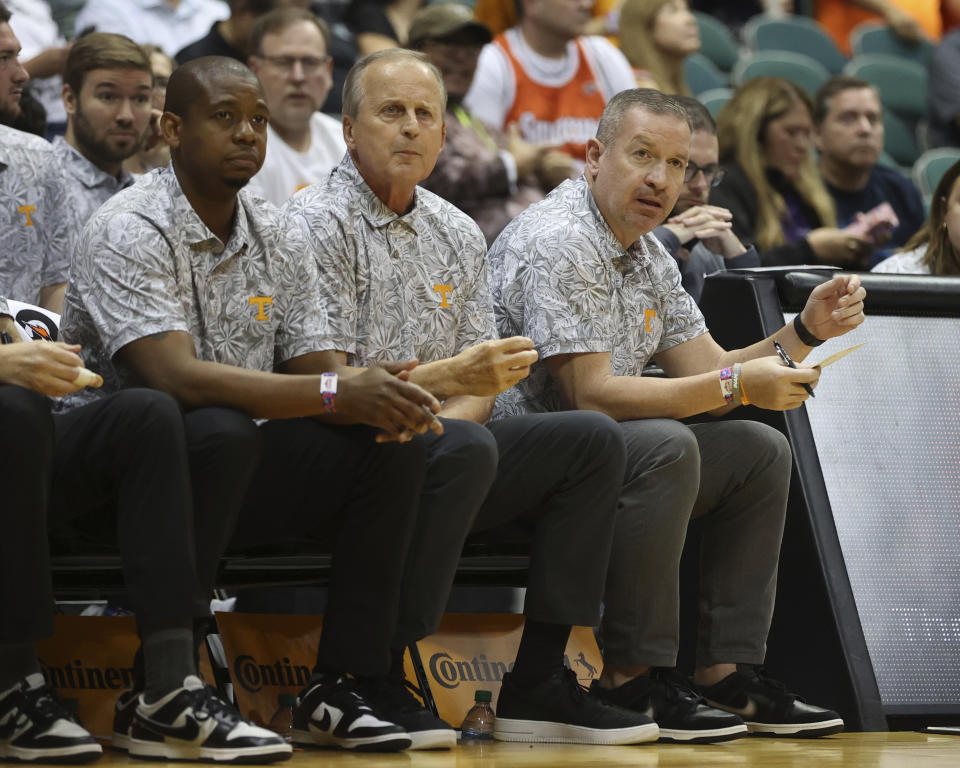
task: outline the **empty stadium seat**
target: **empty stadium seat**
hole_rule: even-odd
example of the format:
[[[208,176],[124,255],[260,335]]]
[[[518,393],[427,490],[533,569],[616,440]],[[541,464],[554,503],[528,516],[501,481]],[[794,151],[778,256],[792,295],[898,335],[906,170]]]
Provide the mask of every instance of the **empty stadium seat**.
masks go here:
[[[801,87],[812,97],[819,87],[830,77],[830,73],[822,64],[806,55],[782,51],[758,51],[741,56],[731,77],[736,86],[748,80],[763,76],[771,76],[783,78]]]
[[[840,73],[847,61],[832,39],[819,23],[809,18],[798,16],[778,18],[762,15],[758,15],[749,20],[744,28],[744,38],[751,51],[786,51],[806,55],[821,63],[832,74]]]

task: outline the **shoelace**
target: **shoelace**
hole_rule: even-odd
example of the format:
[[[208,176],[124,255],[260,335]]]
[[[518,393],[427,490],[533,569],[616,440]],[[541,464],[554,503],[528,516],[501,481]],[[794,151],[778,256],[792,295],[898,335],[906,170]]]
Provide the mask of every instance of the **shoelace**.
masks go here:
[[[673,701],[685,699],[694,701],[698,703],[705,703],[704,697],[690,680],[675,670],[666,668],[656,668],[651,671],[651,677],[663,683],[667,691],[667,699]]]
[[[35,722],[40,719],[47,718],[52,720],[63,719],[79,724],[77,717],[64,706],[54,690],[44,684],[42,687],[22,691],[21,695],[23,704],[20,708],[30,712],[34,717]]]
[[[750,678],[765,687],[774,691],[782,696],[790,697],[795,700],[801,700],[800,697],[790,691],[785,684],[766,675],[766,669],[762,666],[750,666],[746,672]]]
[[[204,720],[213,717],[219,722],[232,727],[242,720],[246,722],[236,709],[220,698],[215,689],[210,686],[206,686],[202,688],[191,692],[190,700],[198,720]]]

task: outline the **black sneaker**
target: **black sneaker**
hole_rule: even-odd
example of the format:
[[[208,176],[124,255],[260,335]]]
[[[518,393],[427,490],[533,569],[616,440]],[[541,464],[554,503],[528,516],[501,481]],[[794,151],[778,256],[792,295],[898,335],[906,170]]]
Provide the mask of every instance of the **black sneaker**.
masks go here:
[[[129,736],[139,698],[139,691],[129,690],[120,695],[115,706],[111,747],[126,752],[129,748]]]
[[[511,673],[505,674],[497,701],[494,738],[503,741],[597,744],[628,744],[655,741],[660,733],[657,725],[647,716],[608,704],[591,695],[579,683],[574,672],[562,667],[532,689],[516,685]]]
[[[363,751],[398,751],[410,748],[412,740],[402,726],[379,718],[370,705],[360,693],[358,681],[352,677],[324,674],[315,676],[308,687],[300,693],[294,710],[292,736],[296,744],[332,746]]]
[[[834,711],[807,704],[798,696],[788,691],[783,684],[765,676],[762,666],[738,665],[738,670],[714,685],[700,688],[711,705],[741,715],[751,733],[769,736],[814,737],[824,736],[842,731],[844,727],[843,719]]]
[[[42,674],[35,672],[0,694],[0,762],[84,763],[97,759],[102,753],[102,748],[63,705],[53,690],[46,684]]]
[[[648,676],[640,676],[614,689],[603,689],[595,680],[589,692],[602,700],[641,713],[655,720],[660,728],[660,741],[683,743],[709,743],[727,741],[747,735],[748,729],[741,718],[708,705],[688,679],[672,669],[652,668]]]
[[[139,696],[128,738],[129,756],[149,759],[196,760],[223,762],[266,763],[288,759],[292,753],[292,747],[281,737],[272,731],[256,726],[241,716],[237,710],[219,697],[215,689],[205,685],[198,677],[191,675],[184,679],[184,686],[175,690],[153,703],[148,704]]]
[[[361,680],[359,686],[364,697],[378,714],[387,720],[401,726],[407,733],[411,740],[410,750],[441,749],[448,749],[456,746],[456,733],[450,725],[425,708],[413,693],[414,687],[402,676],[393,674],[383,678],[370,678]]]

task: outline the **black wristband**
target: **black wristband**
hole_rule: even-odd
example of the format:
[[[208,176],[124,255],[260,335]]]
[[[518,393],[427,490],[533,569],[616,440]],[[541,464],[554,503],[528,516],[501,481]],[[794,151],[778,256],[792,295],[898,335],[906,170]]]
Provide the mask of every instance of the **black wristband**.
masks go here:
[[[815,347],[823,344],[825,340],[818,339],[803,325],[801,318],[801,313],[797,312],[793,322],[794,329],[801,342],[810,347]]]

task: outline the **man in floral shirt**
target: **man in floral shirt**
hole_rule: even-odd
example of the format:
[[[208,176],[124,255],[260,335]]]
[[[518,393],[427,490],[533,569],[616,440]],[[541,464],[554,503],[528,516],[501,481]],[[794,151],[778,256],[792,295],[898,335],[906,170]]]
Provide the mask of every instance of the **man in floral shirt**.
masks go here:
[[[499,330],[504,335],[524,333],[533,339],[540,356],[529,377],[499,397],[495,417],[573,409],[599,410],[621,422],[629,454],[605,596],[603,674],[591,690],[599,699],[653,714],[666,740],[700,743],[735,738],[751,730],[774,734],[822,735],[842,729],[843,721],[833,712],[808,705],[758,673],[774,604],[778,558],[790,476],[790,448],[781,433],[753,421],[683,424],[679,419],[727,410],[748,400],[759,407],[782,410],[799,406],[820,374],[816,368],[788,369],[774,353],[774,339],[800,361],[818,341],[847,332],[863,321],[863,291],[856,276],[840,276],[814,290],[797,323],[750,347],[726,352],[712,340],[694,300],[683,290],[676,262],[650,233],[674,207],[683,182],[690,150],[690,123],[682,102],[653,90],[635,89],[619,93],[606,107],[596,137],[588,143],[584,177],[563,184],[508,225],[490,252]],[[712,706],[708,706],[687,680],[674,671],[678,646],[678,566],[690,517],[704,517],[706,543],[701,561],[701,620],[696,681]],[[670,378],[642,377],[643,368],[653,358]]]
[[[425,710],[403,685],[403,647],[433,632],[440,621],[466,533],[514,523],[533,536],[532,555],[525,606],[526,623],[515,667],[504,679],[496,708],[495,738],[518,741],[546,739],[587,743],[632,743],[657,737],[650,718],[588,699],[562,661],[571,625],[591,625],[598,617],[622,456],[617,426],[602,414],[548,414],[508,419],[486,427],[494,396],[524,377],[536,356],[527,337],[496,338],[483,236],[476,224],[451,204],[416,185],[431,173],[445,137],[443,77],[423,54],[393,49],[368,56],[353,67],[344,86],[344,133],[349,153],[325,183],[302,190],[284,208],[300,225],[319,268],[330,344],[326,366],[347,376],[352,369],[381,362],[420,360],[409,377],[441,400],[444,433],[415,439],[427,449],[428,469],[404,581],[391,676],[366,694],[382,717],[405,726],[416,748],[450,747],[456,742],[452,728]]]

